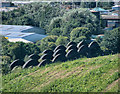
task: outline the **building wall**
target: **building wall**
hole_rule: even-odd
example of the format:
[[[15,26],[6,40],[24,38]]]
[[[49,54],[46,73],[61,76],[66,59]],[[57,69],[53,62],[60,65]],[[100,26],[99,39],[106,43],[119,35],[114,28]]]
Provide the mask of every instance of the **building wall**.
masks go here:
[[[120,24],[119,20],[108,20],[108,24],[107,22],[108,26],[109,27],[119,27],[120,25]]]
[[[2,2],[2,7],[10,7],[11,5],[11,3],[9,2]]]
[[[113,10],[120,10],[120,6],[118,7],[112,7]]]

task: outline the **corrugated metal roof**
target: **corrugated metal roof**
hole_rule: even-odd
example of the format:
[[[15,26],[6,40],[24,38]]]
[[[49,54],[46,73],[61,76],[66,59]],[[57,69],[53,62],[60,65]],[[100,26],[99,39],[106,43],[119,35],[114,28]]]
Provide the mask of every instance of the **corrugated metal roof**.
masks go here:
[[[120,17],[115,15],[101,15],[102,19],[107,19],[110,20],[108,19],[113,20],[120,20]]]
[[[45,34],[45,31],[43,29],[36,27],[30,26],[26,26],[22,25],[24,26],[20,25],[0,25],[0,30],[7,32],[31,32],[31,30],[34,34],[36,30],[37,31],[38,31],[39,34]]]
[[[91,10],[94,11],[109,11],[102,8],[98,7],[97,7]]]
[[[14,25],[0,25],[0,27],[2,30],[3,31],[16,32],[23,32],[25,30],[33,28],[32,26],[26,26]]]
[[[26,42],[35,42],[39,40],[41,40],[41,39],[46,37],[46,35],[33,33],[29,33],[26,31],[27,29],[30,30],[30,29],[35,27],[30,26],[24,26],[10,25],[0,25],[0,31],[1,29],[0,34],[1,35],[2,35],[8,38],[8,40],[12,41],[13,39],[13,42],[21,41]]]
[[[0,31],[0,34],[6,37],[13,38],[20,38],[34,34],[35,33],[27,33],[15,32],[6,32]]]
[[[120,7],[120,5],[114,5],[116,6],[112,6],[115,7]]]
[[[33,42],[35,42],[42,39],[46,37],[46,35],[36,34],[30,34],[32,35],[22,37],[23,39]]]

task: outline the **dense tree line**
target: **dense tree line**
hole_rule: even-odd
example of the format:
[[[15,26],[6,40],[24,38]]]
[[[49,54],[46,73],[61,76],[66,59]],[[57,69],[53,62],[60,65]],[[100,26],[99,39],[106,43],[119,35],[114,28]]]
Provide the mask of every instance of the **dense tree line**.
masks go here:
[[[53,17],[55,17],[60,16],[64,14],[65,10],[62,10],[58,7],[56,6],[58,6],[57,3],[55,7],[53,7],[49,4],[45,3],[41,3],[37,2],[39,3],[34,3],[25,5],[20,7],[20,8],[13,11],[8,12],[6,13],[7,12],[2,12],[2,23],[5,24],[23,25],[30,25],[40,27],[47,30],[47,29],[49,25],[49,23]]]
[[[2,12],[2,24],[20,25],[30,25],[39,27],[45,29],[47,34],[54,35],[52,34],[62,35],[69,36],[69,34],[72,30],[74,28],[84,26],[90,28],[93,33],[100,32],[97,30],[100,30],[97,25],[99,21],[97,19],[94,15],[85,9],[72,9],[68,11],[65,9],[60,7],[57,3],[53,6],[51,4],[41,3],[33,3],[20,7],[20,8],[13,11],[7,12]],[[93,29],[92,31],[92,27],[96,27]]]
[[[119,53],[120,51],[120,45],[119,47],[120,41],[120,27],[119,27],[117,28],[116,28],[110,31],[105,32],[105,34],[103,40],[101,42],[101,46],[103,50],[106,54],[110,54],[113,53],[111,54]]]
[[[2,56],[5,56],[2,58],[3,59],[3,61],[6,60],[6,57],[11,60],[9,61],[8,62],[6,61],[4,61],[8,63],[9,62],[9,63],[12,62],[13,60],[15,60],[15,59],[21,59],[24,60],[25,55],[29,55],[34,53],[34,54],[39,54],[41,52],[40,49],[34,44],[33,43],[23,43],[23,42],[16,42],[17,43],[10,42],[6,39],[4,37],[1,37],[1,40],[2,40],[2,53],[1,54],[2,54]]]
[[[111,0],[111,2],[103,2],[97,1],[96,3],[96,0],[93,0],[93,2],[81,2],[80,6],[83,8],[89,8],[100,7],[106,9],[111,9],[112,6],[114,6],[114,2]]]

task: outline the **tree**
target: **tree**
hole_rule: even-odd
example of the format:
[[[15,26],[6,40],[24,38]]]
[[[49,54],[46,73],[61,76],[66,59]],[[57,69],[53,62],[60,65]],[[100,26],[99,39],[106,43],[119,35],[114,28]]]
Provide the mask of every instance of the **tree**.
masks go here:
[[[114,6],[114,2],[111,0],[111,2],[98,2],[98,7],[100,7],[106,9],[111,9],[112,6]]]
[[[49,42],[48,45],[49,48],[47,49],[54,50],[56,46],[57,45],[53,42]]]
[[[78,28],[74,28],[70,34],[70,40],[73,41],[82,36],[85,36],[84,39],[88,38],[86,39],[90,39],[91,35],[91,33],[89,29],[85,27],[76,27]],[[86,37],[86,38],[85,38],[85,37]]]
[[[40,51],[44,51],[46,49],[52,49],[54,47],[50,45],[54,45],[53,43],[55,43],[58,37],[59,36],[55,36],[51,35],[52,36],[48,36],[37,42],[36,45],[40,47],[39,48],[42,50]],[[51,43],[52,41],[52,44]]]
[[[9,53],[11,56],[13,60],[18,59],[23,59],[26,54],[26,51],[24,47],[23,48],[24,43],[21,42],[16,44],[10,48],[10,53]],[[14,57],[14,58],[13,59],[13,57]]]
[[[99,23],[99,21],[96,16],[89,11],[85,9],[80,8],[73,10],[72,10],[66,13],[66,15],[65,13],[63,17],[64,23],[62,25],[63,34],[61,35],[69,37],[71,32],[74,28],[81,27],[87,27],[91,30],[92,34],[98,34],[100,30],[100,27],[98,23]]]
[[[54,35],[59,36],[61,35],[63,31],[59,28],[54,28],[50,33],[50,35]]]
[[[52,19],[49,25],[49,28],[47,33],[49,33],[50,32],[51,33],[50,31],[56,28],[60,28],[62,24],[63,20],[62,21],[62,17],[56,17]]]
[[[119,47],[120,41],[120,27],[115,29],[114,29],[110,31],[105,32],[105,34],[102,42],[101,43],[101,47],[105,50],[103,51],[107,52],[107,54],[113,53],[114,54],[120,52],[120,45]]]
[[[65,45],[63,46],[67,45],[68,41],[69,43],[69,38],[64,36],[62,36],[58,37],[58,39],[56,41],[56,45]]]
[[[2,56],[9,56],[10,58],[9,63],[14,60],[17,59],[24,59],[25,55],[35,54],[39,54],[40,52],[40,50],[37,46],[37,45],[30,43],[16,42],[17,43],[9,42],[4,41],[2,45]]]
[[[86,41],[87,40],[86,36],[81,36],[77,38],[72,42],[80,43],[78,42],[82,41]]]
[[[97,5],[96,4],[95,0],[92,1],[94,2],[81,2],[81,5],[79,5],[83,8],[93,8]]]
[[[60,9],[57,4],[55,7],[51,6],[51,4],[36,2],[38,3],[25,4],[27,5],[22,6],[19,8],[15,10],[8,12],[2,12],[2,19],[3,17],[2,22],[4,24],[13,24],[17,25],[20,24],[18,25],[22,24],[21,25],[25,24],[26,25],[30,25],[40,27],[46,30],[49,30],[49,25],[51,21],[54,17],[62,16],[63,15],[65,11],[62,11],[65,9]]]

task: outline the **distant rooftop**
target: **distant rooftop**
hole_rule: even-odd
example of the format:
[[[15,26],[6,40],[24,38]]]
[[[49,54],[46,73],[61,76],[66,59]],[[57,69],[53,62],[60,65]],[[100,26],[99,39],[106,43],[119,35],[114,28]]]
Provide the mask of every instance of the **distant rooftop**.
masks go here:
[[[120,5],[114,5],[116,6],[112,6],[115,7],[120,7]]]
[[[24,30],[34,28],[30,26],[25,26],[13,25],[0,25],[0,28],[2,28],[2,31],[9,31],[14,32],[12,31],[17,32],[23,32]]]
[[[102,17],[102,19],[113,20],[120,20],[120,17],[115,15],[101,15]]]
[[[0,31],[0,35],[1,34],[6,37],[13,38],[20,38],[34,34],[35,33],[27,33],[15,32],[6,32]]]
[[[45,38],[47,36],[43,34],[46,32],[42,30],[42,29],[30,26],[26,26],[12,25],[0,25],[0,35],[2,35],[7,38],[10,42],[14,42],[21,41],[27,43],[28,42],[32,42],[32,43],[42,39],[43,38]],[[40,32],[38,33],[40,34],[35,33],[36,31]],[[34,32],[34,33],[30,33],[33,32]]]
[[[20,25],[0,25],[0,30],[7,32],[30,32],[34,33],[45,34],[45,31],[43,29],[36,27],[30,26],[26,26],[22,25],[24,26]]]
[[[102,8],[98,7],[95,8],[90,11],[97,11],[98,12],[107,11],[109,11]]]

